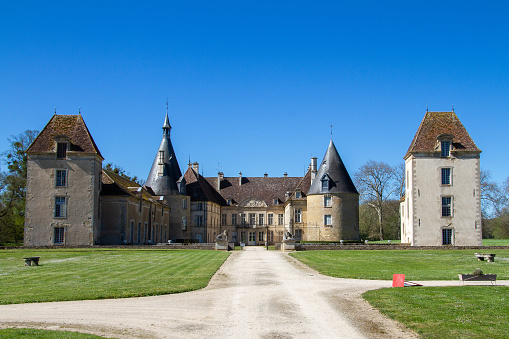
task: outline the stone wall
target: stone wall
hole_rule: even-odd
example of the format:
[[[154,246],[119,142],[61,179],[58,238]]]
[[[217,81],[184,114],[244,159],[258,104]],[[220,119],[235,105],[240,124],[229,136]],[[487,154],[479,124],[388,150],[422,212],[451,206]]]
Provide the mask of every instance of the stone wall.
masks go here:
[[[296,243],[296,251],[321,250],[466,250],[470,249],[483,251],[489,249],[509,249],[509,246],[416,246],[392,244],[321,244],[307,244]]]

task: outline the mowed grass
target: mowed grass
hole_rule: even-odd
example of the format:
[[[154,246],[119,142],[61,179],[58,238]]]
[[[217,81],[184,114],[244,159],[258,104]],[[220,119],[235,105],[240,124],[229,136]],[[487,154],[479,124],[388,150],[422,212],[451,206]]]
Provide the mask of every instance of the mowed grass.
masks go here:
[[[322,274],[335,277],[361,279],[392,280],[393,274],[405,274],[406,281],[423,280],[458,280],[458,274],[472,273],[475,268],[480,268],[484,273],[497,274],[497,279],[509,279],[509,250],[502,249],[489,251],[496,254],[495,262],[489,263],[484,261],[480,262],[475,258],[474,254],[478,250],[348,250],[326,251],[305,251],[289,254]]]
[[[104,338],[104,337],[81,333],[77,332],[63,331],[48,330],[32,329],[21,328],[21,329],[10,328],[8,329],[0,329],[0,339],[22,338],[33,339],[31,338],[46,339],[87,339]]]
[[[483,239],[482,242],[483,246],[509,246],[509,239]]]
[[[229,254],[225,252],[200,250],[172,250],[106,249],[64,249],[38,250],[14,249],[12,250],[0,250],[0,304],[114,298],[134,297],[175,293],[195,290],[205,287],[212,276],[227,258]],[[39,266],[24,266],[23,257],[40,256]]]
[[[509,338],[509,332],[507,325],[509,321],[509,287],[495,286],[462,286],[460,287],[423,287],[401,288],[390,288],[368,291],[362,295],[369,303],[391,318],[397,320],[418,333],[424,338]]]

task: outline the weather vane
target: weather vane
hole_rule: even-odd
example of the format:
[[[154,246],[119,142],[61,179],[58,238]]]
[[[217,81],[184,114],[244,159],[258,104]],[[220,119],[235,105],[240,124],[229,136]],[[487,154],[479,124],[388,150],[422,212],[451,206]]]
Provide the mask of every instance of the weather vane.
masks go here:
[[[330,131],[331,136],[331,140],[332,140],[332,136],[333,132],[332,127],[333,129],[333,124],[330,124],[331,132]]]

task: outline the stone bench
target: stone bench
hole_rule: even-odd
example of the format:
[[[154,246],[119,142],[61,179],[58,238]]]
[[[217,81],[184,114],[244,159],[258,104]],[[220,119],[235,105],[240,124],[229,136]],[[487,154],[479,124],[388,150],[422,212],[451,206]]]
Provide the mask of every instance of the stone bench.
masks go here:
[[[459,277],[460,283],[464,285],[465,282],[476,281],[486,281],[491,282],[492,285],[496,284],[496,279],[497,275],[495,274],[483,274],[479,275],[467,274],[459,274]]]
[[[475,255],[478,260],[478,261],[482,261],[486,260],[488,262],[494,262],[494,260],[495,254],[489,254],[479,253],[475,253]]]
[[[38,266],[39,261],[40,257],[26,257],[22,259],[26,260],[25,261],[25,266],[30,266],[34,265]]]

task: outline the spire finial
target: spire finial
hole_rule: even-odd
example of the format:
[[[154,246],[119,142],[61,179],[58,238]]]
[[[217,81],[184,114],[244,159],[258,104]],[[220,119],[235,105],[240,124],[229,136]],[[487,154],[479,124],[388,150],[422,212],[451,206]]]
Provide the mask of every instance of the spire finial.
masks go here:
[[[168,114],[168,108],[169,100],[168,102],[168,97],[167,95],[166,108],[166,114]]]
[[[454,112],[454,104],[452,104],[452,112]]]
[[[79,115],[81,115],[81,107],[79,107]]]
[[[332,136],[333,132],[332,127],[333,129],[333,125],[331,122],[330,126],[331,130],[330,135],[331,135],[331,139],[332,141]]]
[[[57,108],[55,107],[54,113],[56,116],[57,112]]]
[[[426,105],[426,112],[428,112],[428,105]]]

